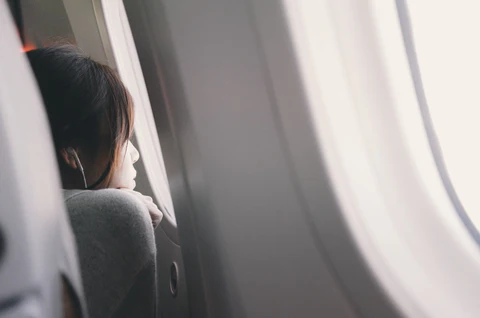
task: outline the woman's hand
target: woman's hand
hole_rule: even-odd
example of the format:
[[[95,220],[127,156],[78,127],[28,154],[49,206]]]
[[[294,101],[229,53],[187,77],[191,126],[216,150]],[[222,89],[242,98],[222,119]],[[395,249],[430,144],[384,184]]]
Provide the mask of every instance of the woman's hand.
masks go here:
[[[150,196],[146,196],[137,191],[132,190],[123,188],[119,190],[121,190],[130,193],[140,199],[146,206],[149,212],[152,222],[153,227],[156,228],[160,223],[163,217],[163,213],[162,212],[153,201],[153,200]]]

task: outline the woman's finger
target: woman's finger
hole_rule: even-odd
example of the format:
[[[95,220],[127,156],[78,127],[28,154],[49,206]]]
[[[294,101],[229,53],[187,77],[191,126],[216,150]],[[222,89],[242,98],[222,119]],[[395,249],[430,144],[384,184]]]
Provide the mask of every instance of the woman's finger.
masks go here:
[[[163,218],[163,213],[153,204],[149,209],[150,216],[152,220],[152,223],[155,229],[158,226]]]
[[[151,218],[153,227],[156,228],[160,223],[163,218],[163,214],[162,212],[153,201],[151,197],[143,195],[140,192],[128,189],[122,189],[120,190],[126,191],[136,196],[137,197],[144,203],[148,210]]]

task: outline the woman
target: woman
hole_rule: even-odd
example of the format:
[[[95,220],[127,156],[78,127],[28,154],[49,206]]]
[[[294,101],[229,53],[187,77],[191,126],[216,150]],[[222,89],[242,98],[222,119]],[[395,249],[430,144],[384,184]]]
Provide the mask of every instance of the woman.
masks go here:
[[[91,59],[72,46],[55,46],[31,51],[27,54],[41,92],[49,119],[71,224],[76,238],[87,305],[91,317],[154,317],[156,309],[155,246],[153,229],[161,220],[162,214],[150,198],[134,191],[136,172],[133,165],[139,158],[139,153],[129,140],[133,130],[133,106],[130,94],[112,69]]]

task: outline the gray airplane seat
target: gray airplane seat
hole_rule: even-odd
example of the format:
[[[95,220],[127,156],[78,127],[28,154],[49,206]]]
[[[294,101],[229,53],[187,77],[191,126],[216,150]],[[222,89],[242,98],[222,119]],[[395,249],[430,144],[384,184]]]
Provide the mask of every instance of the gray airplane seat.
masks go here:
[[[61,190],[51,138],[41,99],[26,59],[22,51],[13,20],[6,2],[0,0],[0,92],[0,317],[5,318],[39,317],[46,318],[63,317],[62,275],[74,294],[74,306],[78,307],[76,317],[84,317],[83,295],[74,240],[61,195]]]

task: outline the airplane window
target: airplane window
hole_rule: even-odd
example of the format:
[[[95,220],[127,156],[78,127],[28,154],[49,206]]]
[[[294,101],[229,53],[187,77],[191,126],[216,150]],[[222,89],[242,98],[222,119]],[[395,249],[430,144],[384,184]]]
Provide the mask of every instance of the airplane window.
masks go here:
[[[478,35],[480,24],[478,17],[480,10],[480,2],[471,0],[444,1],[428,0],[407,0],[413,41],[416,49],[417,59],[428,109],[446,170],[456,194],[471,222],[480,230],[480,197],[478,183],[480,179],[480,88],[480,39]]]
[[[114,1],[102,1],[107,26],[109,31],[111,44],[120,76],[129,90],[136,105],[135,124],[135,134],[145,167],[148,179],[154,193],[158,201],[166,205],[168,215],[174,223],[175,221],[174,210],[165,169],[161,147],[147,91],[135,45],[124,6],[121,0]]]

